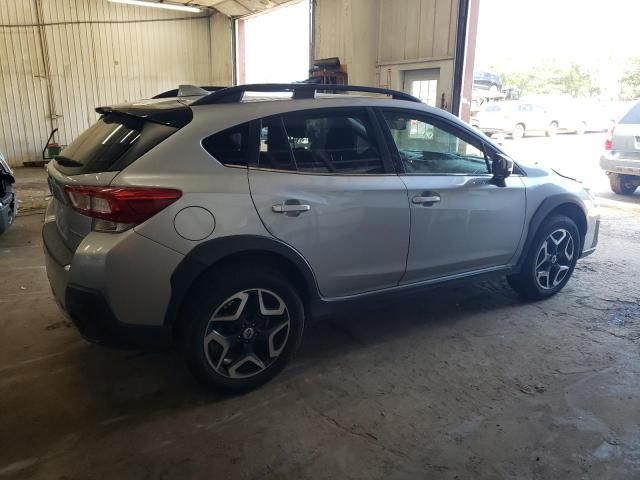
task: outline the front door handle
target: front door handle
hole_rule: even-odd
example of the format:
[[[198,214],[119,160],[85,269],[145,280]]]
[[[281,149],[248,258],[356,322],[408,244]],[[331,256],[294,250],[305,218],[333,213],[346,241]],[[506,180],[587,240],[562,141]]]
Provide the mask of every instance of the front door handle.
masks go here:
[[[417,205],[430,206],[441,201],[441,198],[439,194],[432,192],[424,192],[420,195],[412,197],[412,203]]]

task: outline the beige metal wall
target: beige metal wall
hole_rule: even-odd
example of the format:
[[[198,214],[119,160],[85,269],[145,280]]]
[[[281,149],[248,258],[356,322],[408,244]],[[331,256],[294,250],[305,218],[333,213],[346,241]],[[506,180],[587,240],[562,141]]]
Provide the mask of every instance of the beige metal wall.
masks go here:
[[[59,127],[59,142],[66,145],[98,117],[93,110],[96,106],[145,98],[183,83],[210,84],[220,70],[228,67],[230,60],[219,54],[214,68],[211,51],[214,47],[211,31],[219,22],[206,16],[113,4],[102,0],[0,0],[0,148],[13,166],[38,158],[44,141],[52,128]],[[230,53],[230,35],[225,31],[227,46]]]
[[[339,57],[342,63],[347,66],[350,84],[377,85],[376,72],[376,65],[378,53],[380,15],[380,0],[314,0],[314,57],[317,59],[333,57]]]
[[[458,0],[314,0],[315,35],[314,54],[316,59],[337,56],[347,67],[350,83],[403,89],[403,73],[408,70],[437,68],[440,72],[438,87],[438,99],[443,93],[449,106],[451,100],[458,8]]]
[[[378,60],[380,64],[396,63],[412,61],[421,61],[446,58],[453,59],[455,52],[455,41],[458,0],[381,0],[380,44]]]

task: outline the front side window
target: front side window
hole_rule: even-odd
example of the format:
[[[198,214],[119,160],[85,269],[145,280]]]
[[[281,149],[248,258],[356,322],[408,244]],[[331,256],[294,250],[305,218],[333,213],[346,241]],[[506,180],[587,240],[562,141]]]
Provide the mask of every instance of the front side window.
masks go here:
[[[460,174],[475,175],[490,173],[480,142],[470,138],[464,139],[452,131],[446,130],[419,115],[400,112],[387,111],[383,114],[399,153],[404,170],[407,174]]]
[[[378,174],[385,173],[383,162],[367,111],[327,111],[322,113],[312,112],[295,112],[262,120],[260,156],[259,165],[264,168],[274,168],[282,170],[297,170],[297,172],[331,174]]]

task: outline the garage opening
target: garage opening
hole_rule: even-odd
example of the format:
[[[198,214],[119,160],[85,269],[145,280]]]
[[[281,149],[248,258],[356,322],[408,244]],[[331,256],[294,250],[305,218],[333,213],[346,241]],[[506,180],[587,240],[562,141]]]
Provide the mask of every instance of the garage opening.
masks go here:
[[[310,19],[310,0],[304,0],[295,3],[237,20],[236,25],[236,78],[238,84],[271,83],[300,81],[309,77]]]
[[[510,155],[521,161],[539,162],[567,176],[583,181],[596,194],[619,200],[615,195],[617,174],[634,188],[640,181],[622,171],[605,174],[599,160],[612,146],[606,142],[624,142],[622,128],[615,125],[631,108],[640,94],[640,51],[635,37],[637,19],[640,14],[640,4],[615,0],[605,9],[585,9],[582,2],[574,0],[559,3],[546,0],[516,4],[506,0],[497,0],[490,2],[480,2],[471,105],[471,123],[483,132],[499,141]],[[538,33],[542,24],[548,32],[562,32],[561,36]],[[576,12],[580,12],[580,22],[567,22]]]

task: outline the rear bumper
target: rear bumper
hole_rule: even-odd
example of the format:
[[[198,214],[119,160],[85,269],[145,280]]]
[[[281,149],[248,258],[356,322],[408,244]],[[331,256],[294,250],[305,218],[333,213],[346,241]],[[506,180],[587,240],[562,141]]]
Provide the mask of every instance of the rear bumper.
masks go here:
[[[164,347],[170,344],[172,339],[172,328],[164,325],[164,317],[171,290],[169,279],[175,260],[180,256],[165,252],[165,248],[131,231],[120,234],[89,234],[75,252],[69,250],[60,235],[55,220],[45,222],[42,230],[47,275],[56,301],[63,311],[73,322],[84,337],[90,341],[117,347]]]
[[[160,348],[169,346],[172,342],[171,329],[163,327],[126,325],[118,321],[102,295],[98,292],[71,284],[67,286],[65,296],[66,312],[84,338],[92,342],[115,347],[153,347]]]
[[[620,174],[640,176],[640,160],[627,159],[617,156],[617,154],[612,155],[608,154],[600,156],[600,165],[602,169],[606,171]]]

